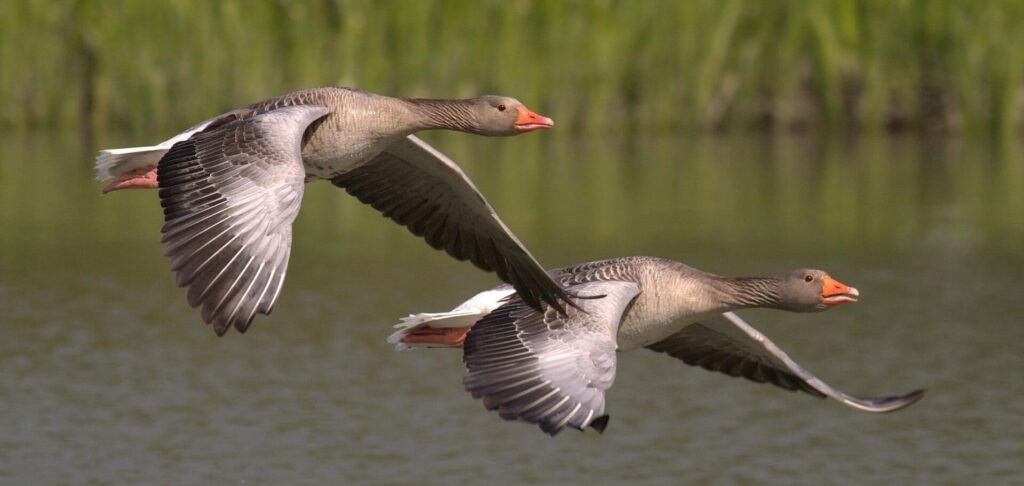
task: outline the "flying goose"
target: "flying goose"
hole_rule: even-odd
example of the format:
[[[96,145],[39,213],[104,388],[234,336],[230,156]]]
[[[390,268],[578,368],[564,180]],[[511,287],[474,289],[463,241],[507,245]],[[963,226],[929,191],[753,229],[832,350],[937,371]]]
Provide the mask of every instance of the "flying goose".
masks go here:
[[[221,336],[232,326],[244,333],[256,313],[270,314],[284,281],[291,244],[291,226],[299,210],[305,182],[327,179],[456,259],[469,261],[512,285],[528,305],[540,309],[544,303],[563,311],[567,296],[510,230],[457,164],[413,134],[421,130],[446,129],[488,136],[510,136],[554,126],[551,119],[534,113],[513,97],[488,96],[459,100],[411,99],[383,96],[352,88],[326,87],[293,92],[240,108],[202,122],[156,146],[102,150],[95,161],[99,180],[114,179],[103,192],[132,188],[158,189],[165,219],[161,235],[179,286],[188,287],[187,300],[192,307],[202,307],[202,318]]]
[[[615,379],[617,352],[643,348],[666,354],[694,366],[821,397],[831,397],[841,403],[868,412],[890,412],[906,407],[923,397],[924,389],[899,396],[860,399],[829,386],[792,360],[781,348],[734,313],[734,309],[769,308],[797,312],[820,312],[840,304],[857,301],[860,292],[837,281],[821,270],[799,269],[779,277],[730,278],[704,272],[675,261],[650,257],[624,257],[554,270],[549,274],[572,294],[577,306],[562,314],[550,308],[540,311],[529,306],[507,285],[478,294],[449,312],[416,314],[403,319],[388,341],[401,349],[413,346],[462,347],[468,372],[463,381],[466,390],[505,419],[533,423],[552,436],[566,427],[582,430],[588,426],[602,432],[608,423],[604,395]]]

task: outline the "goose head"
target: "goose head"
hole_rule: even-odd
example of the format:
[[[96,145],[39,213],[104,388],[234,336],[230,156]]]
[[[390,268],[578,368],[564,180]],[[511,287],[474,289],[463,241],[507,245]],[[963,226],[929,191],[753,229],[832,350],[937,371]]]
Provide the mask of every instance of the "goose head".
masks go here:
[[[856,288],[848,286],[834,279],[822,270],[810,269],[797,269],[786,275],[780,283],[779,298],[782,307],[795,312],[820,312],[840,304],[858,301],[859,293]]]
[[[516,99],[511,97],[492,95],[485,95],[471,100],[472,108],[477,126],[477,132],[483,135],[496,136],[510,136],[531,131],[554,127],[554,123],[552,119],[536,113],[529,109],[522,103]]]

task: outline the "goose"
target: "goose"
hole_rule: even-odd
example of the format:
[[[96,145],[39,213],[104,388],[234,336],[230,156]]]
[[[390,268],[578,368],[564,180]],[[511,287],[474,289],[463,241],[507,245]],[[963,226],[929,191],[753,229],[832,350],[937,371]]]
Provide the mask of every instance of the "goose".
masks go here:
[[[850,407],[869,412],[892,412],[920,400],[925,389],[898,396],[858,399],[826,384],[794,361],[782,349],[732,311],[740,309],[767,308],[798,312],[818,312],[859,299],[857,289],[840,283],[821,270],[798,269],[778,277],[731,278],[704,272],[675,261],[652,257],[623,257],[553,270],[549,274],[568,289],[578,305],[565,313],[531,308],[507,285],[477,294],[448,313],[419,313],[403,318],[387,341],[401,349],[417,346],[462,348],[467,373],[463,387],[489,410],[497,410],[501,418],[535,424],[552,436],[567,427],[583,431],[588,426],[602,433],[609,422],[605,409],[605,392],[612,386],[616,371],[617,352],[643,348],[669,355],[693,366],[820,397],[830,397]]]
[[[98,180],[114,179],[102,192],[130,189],[158,189],[165,220],[161,233],[179,287],[187,287],[187,300],[192,308],[201,306],[202,318],[220,337],[232,327],[244,333],[256,314],[270,314],[284,281],[291,247],[291,226],[299,210],[305,183],[324,178],[458,260],[467,260],[512,285],[527,304],[542,309],[541,302],[563,311],[567,296],[497,215],[492,207],[456,163],[413,134],[424,129],[446,129],[488,136],[510,136],[552,127],[552,119],[535,113],[512,97],[488,95],[470,99],[415,99],[391,97],[346,87],[325,87],[296,91],[240,108],[202,122],[158,145],[102,150],[95,161]]]

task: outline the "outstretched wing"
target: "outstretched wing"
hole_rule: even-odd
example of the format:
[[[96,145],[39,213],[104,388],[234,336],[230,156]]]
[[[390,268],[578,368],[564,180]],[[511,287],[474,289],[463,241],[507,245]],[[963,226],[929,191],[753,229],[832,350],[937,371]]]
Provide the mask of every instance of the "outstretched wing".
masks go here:
[[[455,258],[470,261],[483,270],[496,272],[501,279],[513,285],[526,304],[539,310],[543,301],[564,313],[564,304],[569,299],[562,287],[558,285],[501,220],[487,201],[461,169],[449,158],[415,136],[411,135],[396,142],[370,162],[333,179],[333,183],[424,239],[435,249],[442,249]]]
[[[303,192],[304,172],[301,156],[301,140],[308,125],[330,112],[326,107],[306,105],[286,107],[240,119],[232,115],[216,120],[203,131],[173,146],[160,161],[158,167],[159,193],[165,216],[162,238],[179,286],[188,287],[188,302],[193,307],[202,306],[202,318],[221,336],[232,326],[244,333],[256,313],[269,314],[284,281],[291,244],[291,226],[300,206]]]
[[[640,291],[633,282],[607,281],[581,284],[571,287],[577,307],[569,308],[567,314],[560,314],[551,309],[542,312],[536,311],[517,298],[493,311],[474,325],[464,342],[464,362],[468,370],[463,386],[476,398],[481,398],[487,410],[497,410],[502,418],[538,424],[544,432],[554,435],[567,426],[581,430],[588,425],[602,431],[606,424],[604,393],[614,382],[616,358],[616,335],[623,315]]]
[[[671,336],[647,347],[655,351],[666,353],[691,365],[762,383],[767,382],[788,390],[800,390],[819,397],[831,397],[851,407],[870,412],[889,412],[903,408],[919,400],[924,394],[925,390],[918,390],[905,395],[873,398],[859,398],[851,396],[826,384],[794,361],[774,343],[734,313],[726,313],[688,326]]]

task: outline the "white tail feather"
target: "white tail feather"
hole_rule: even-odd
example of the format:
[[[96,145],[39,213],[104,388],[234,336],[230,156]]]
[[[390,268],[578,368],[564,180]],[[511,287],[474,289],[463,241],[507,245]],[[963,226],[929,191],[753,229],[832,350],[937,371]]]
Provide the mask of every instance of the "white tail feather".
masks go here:
[[[214,119],[206,120],[171,138],[154,146],[148,146],[110,149],[101,150],[97,157],[95,166],[98,180],[104,180],[114,178],[140,168],[149,167],[156,167],[163,156],[175,143],[188,139],[194,134],[204,129]]]
[[[168,148],[157,146],[148,147],[137,147],[101,150],[97,157],[95,166],[98,180],[104,180],[113,178],[143,167],[155,167],[163,155],[167,152]]]
[[[405,337],[416,330],[426,327],[433,328],[459,328],[472,326],[482,315],[477,312],[466,311],[468,312],[432,313],[413,314],[401,319],[400,323],[393,326],[399,330],[389,336],[387,341],[399,350],[408,349],[412,347],[402,342]]]
[[[505,285],[494,289],[479,293],[449,312],[412,314],[407,317],[401,318],[401,322],[394,326],[397,330],[387,338],[387,342],[394,345],[397,350],[409,349],[411,346],[402,342],[405,337],[416,330],[426,327],[438,329],[443,328],[455,328],[470,327],[481,318],[500,306],[507,297],[515,293],[510,286]]]

